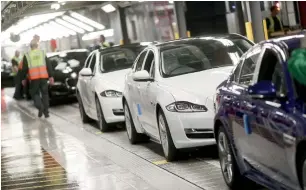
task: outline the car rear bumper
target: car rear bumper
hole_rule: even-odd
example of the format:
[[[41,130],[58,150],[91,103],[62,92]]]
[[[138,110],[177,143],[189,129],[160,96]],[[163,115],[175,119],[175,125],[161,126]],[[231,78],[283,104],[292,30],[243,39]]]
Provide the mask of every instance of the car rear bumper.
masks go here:
[[[216,144],[214,136],[213,127],[213,121],[214,117],[213,113],[209,111],[207,112],[188,113],[184,113],[172,112],[166,111],[165,114],[172,138],[177,149],[185,148],[189,148],[205,146]]]
[[[56,81],[52,87],[50,84],[49,88],[50,94],[52,96],[74,96],[76,92],[76,88],[77,80],[75,79],[67,79],[63,82]]]

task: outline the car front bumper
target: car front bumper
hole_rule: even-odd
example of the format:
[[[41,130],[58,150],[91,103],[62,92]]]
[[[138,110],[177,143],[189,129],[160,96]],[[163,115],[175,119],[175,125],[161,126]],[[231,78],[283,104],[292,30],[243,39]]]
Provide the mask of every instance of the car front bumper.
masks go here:
[[[124,122],[125,119],[124,114],[122,102],[122,97],[115,98],[105,97],[100,96],[99,98],[100,102],[104,117],[107,123],[111,123]]]
[[[213,131],[213,120],[214,116],[213,111],[203,112],[184,113],[174,112],[165,111],[165,114],[172,138],[176,148],[180,149],[185,148],[189,148],[205,146],[216,144]]]
[[[54,85],[51,86],[50,84],[49,89],[51,97],[54,96],[74,96],[76,92],[76,89],[77,79],[70,79],[66,78],[64,82],[58,81],[54,82]]]

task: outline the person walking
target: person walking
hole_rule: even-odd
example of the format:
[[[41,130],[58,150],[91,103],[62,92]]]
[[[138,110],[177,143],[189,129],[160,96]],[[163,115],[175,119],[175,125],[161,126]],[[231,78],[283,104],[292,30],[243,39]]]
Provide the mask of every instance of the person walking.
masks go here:
[[[15,52],[15,54],[11,61],[12,65],[12,75],[14,78],[15,91],[14,94],[13,98],[17,100],[19,100],[23,98],[22,85],[20,78],[18,74],[18,68],[21,60],[20,57],[20,53],[17,49]]]
[[[54,84],[52,65],[47,60],[45,52],[42,50],[38,49],[38,44],[37,40],[33,39],[30,44],[31,50],[23,56],[22,77],[23,81],[22,82],[25,87],[26,81],[27,74],[30,81],[30,92],[35,106],[38,110],[38,117],[40,118],[44,114],[47,119],[49,116],[49,100],[48,83],[48,79],[50,86]]]
[[[110,44],[109,43],[105,41],[105,36],[104,35],[100,35],[100,49],[104,49],[110,47]]]

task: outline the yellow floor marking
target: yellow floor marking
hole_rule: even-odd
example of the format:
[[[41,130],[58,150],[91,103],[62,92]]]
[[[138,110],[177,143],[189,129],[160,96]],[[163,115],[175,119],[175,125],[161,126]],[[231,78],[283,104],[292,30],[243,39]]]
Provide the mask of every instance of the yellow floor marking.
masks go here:
[[[23,179],[18,179],[6,180],[2,180],[1,184],[2,183],[13,182],[15,183],[19,181],[32,180],[33,180],[41,178],[46,178],[46,176],[42,174],[41,175],[43,176],[38,177],[24,178],[23,176]],[[67,173],[60,173],[62,174],[52,175],[49,176],[48,174],[48,178],[54,178],[60,176],[67,176]],[[62,172],[60,171],[59,171],[57,172]]]
[[[42,175],[46,174],[59,172],[61,171],[65,171],[65,169],[60,166],[52,168],[52,171],[48,171],[48,172],[43,171],[39,172],[31,173],[31,175]],[[1,179],[3,180],[4,179],[9,178],[13,178],[17,176],[17,177],[22,176],[25,178],[26,178],[28,177],[24,177],[25,173],[28,173],[25,171],[22,173],[18,173],[18,176],[15,172],[14,175],[14,177],[10,176],[8,176],[2,177],[3,176],[8,174],[1,175]],[[57,170],[58,169],[60,170]]]
[[[97,132],[94,134],[102,134],[102,132]]]
[[[161,161],[157,161],[153,162],[153,164],[158,165],[166,164],[169,163],[165,160],[159,160]]]

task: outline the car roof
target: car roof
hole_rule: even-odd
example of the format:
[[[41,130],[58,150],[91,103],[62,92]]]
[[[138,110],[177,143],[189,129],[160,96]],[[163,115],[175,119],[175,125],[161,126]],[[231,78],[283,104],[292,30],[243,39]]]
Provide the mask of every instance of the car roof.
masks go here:
[[[244,39],[248,41],[249,42],[254,45],[254,43],[249,40],[245,37],[239,34],[233,33],[231,33],[229,34],[210,35],[206,35],[194,37],[188,38],[184,38],[170,41],[166,42],[164,42],[153,44],[151,45],[159,47],[161,50],[169,48],[166,46],[172,45],[170,44],[177,45],[178,45],[184,42],[189,41],[207,40],[220,39]]]
[[[86,49],[74,49],[72,50],[67,50],[56,52],[49,53],[45,54],[48,56],[46,57],[50,57],[58,55],[62,53],[67,53],[82,52],[88,52],[88,50]]]
[[[132,48],[130,49],[137,48],[141,48],[141,47],[145,48],[150,42],[143,42],[139,43],[135,43],[123,45],[117,45],[115,46],[102,49],[96,50],[94,51],[98,51],[102,53],[102,52],[105,53],[116,51],[121,49],[122,48]]]
[[[286,44],[289,50],[295,49],[300,47],[300,40],[304,38],[306,41],[306,31],[304,31],[299,34],[285,36],[272,39],[265,41],[260,42],[259,45],[269,43],[278,44],[279,46],[282,42]]]

